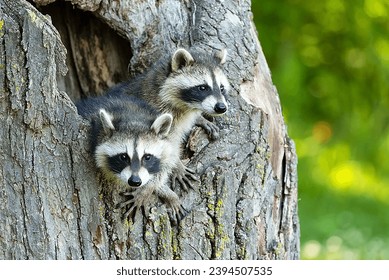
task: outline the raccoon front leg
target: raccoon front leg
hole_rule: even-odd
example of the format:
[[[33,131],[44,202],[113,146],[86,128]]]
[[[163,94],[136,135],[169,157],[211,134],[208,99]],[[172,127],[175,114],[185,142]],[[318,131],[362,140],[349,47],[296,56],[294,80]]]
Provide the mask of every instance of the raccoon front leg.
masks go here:
[[[202,116],[199,116],[196,120],[195,124],[198,126],[202,127],[208,135],[212,140],[216,140],[219,136],[219,128],[213,123],[206,119]]]
[[[126,200],[118,204],[117,208],[124,209],[125,209],[128,205],[129,207],[122,216],[122,219],[125,219],[129,217],[134,221],[135,216],[137,211],[142,207],[144,207],[151,198],[151,196],[155,188],[156,187],[149,185],[147,185],[140,188],[133,188],[127,191],[121,193],[121,195],[127,197]]]
[[[177,164],[177,166],[173,169],[172,176],[172,188],[175,189],[176,180],[180,183],[181,187],[187,192],[189,188],[194,189],[194,187],[192,181],[199,181],[198,177],[196,176],[195,175],[195,171],[187,167],[182,163],[180,159],[178,159]]]

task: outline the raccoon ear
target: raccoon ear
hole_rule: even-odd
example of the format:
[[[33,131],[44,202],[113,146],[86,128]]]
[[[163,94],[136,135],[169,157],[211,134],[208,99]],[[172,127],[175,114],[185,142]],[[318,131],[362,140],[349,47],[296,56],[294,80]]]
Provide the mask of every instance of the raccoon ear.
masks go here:
[[[220,63],[221,65],[225,63],[227,58],[228,53],[226,48],[216,52],[215,55],[215,59],[216,57],[219,61],[219,65]]]
[[[194,61],[194,60],[191,54],[186,50],[182,48],[176,50],[172,57],[171,66],[173,72],[177,71],[182,68],[191,65]]]
[[[172,115],[168,113],[165,113],[156,118],[151,127],[152,131],[153,129],[155,133],[160,136],[165,137],[169,134],[171,127],[173,119]]]
[[[100,109],[99,112],[101,124],[102,124],[103,128],[106,133],[111,131],[114,130],[115,130],[115,128],[112,121],[113,121],[113,116],[110,114],[104,109]]]

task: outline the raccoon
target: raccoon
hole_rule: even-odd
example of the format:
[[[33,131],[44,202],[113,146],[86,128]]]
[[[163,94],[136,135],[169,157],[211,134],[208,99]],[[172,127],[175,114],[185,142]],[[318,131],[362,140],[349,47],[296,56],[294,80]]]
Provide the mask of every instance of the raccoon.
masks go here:
[[[226,97],[230,87],[228,80],[220,66],[225,63],[227,54],[226,50],[218,52],[213,55],[200,51],[180,48],[176,50],[173,54],[162,58],[153,65],[148,71],[132,80],[122,84],[114,90],[117,92],[135,95],[151,104],[157,108],[162,112],[173,114],[173,125],[169,137],[171,140],[180,144],[195,124],[203,127],[210,137],[215,140],[218,136],[219,130],[217,126],[203,117],[202,113],[213,116],[223,115],[229,109],[226,101]],[[180,153],[178,149],[175,157],[176,166],[173,176],[173,185],[177,179],[185,190],[189,187],[193,188],[191,180],[197,180],[197,178],[192,170],[184,166],[180,159]]]
[[[82,100],[76,104],[79,114],[91,122],[90,138],[91,150],[93,152],[96,165],[106,178],[120,184],[128,185],[129,191],[123,193],[124,196],[130,196],[127,200],[119,204],[119,208],[124,209],[129,206],[123,217],[134,216],[136,211],[147,204],[154,192],[172,208],[174,216],[180,220],[187,212],[182,206],[178,197],[167,185],[170,174],[173,167],[172,156],[174,157],[174,147],[168,137],[173,120],[172,114],[166,113],[159,113],[144,101],[133,96],[116,94],[117,95],[108,95]]]

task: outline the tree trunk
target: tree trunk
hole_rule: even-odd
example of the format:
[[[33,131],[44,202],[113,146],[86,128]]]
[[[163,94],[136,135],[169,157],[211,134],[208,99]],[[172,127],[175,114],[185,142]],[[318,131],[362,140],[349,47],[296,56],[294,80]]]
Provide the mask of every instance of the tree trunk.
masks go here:
[[[73,0],[66,2],[51,0],[0,0],[0,161],[0,259],[297,259],[299,255],[299,225],[297,213],[297,161],[294,145],[287,135],[276,90],[271,81],[270,73],[257,38],[248,0],[227,0],[223,1],[203,0],[127,0]],[[171,226],[164,204],[156,199],[153,207],[134,223],[123,222],[115,205],[121,200],[118,187],[104,180],[95,169],[87,140],[88,125],[77,113],[73,102],[85,96],[100,94],[109,87],[133,74],[143,71],[161,55],[178,47],[198,46],[208,51],[227,48],[229,55],[225,68],[233,88],[229,98],[230,108],[226,116],[214,119],[221,130],[219,139],[211,142],[200,128],[194,128],[185,148],[190,167],[196,170],[202,180],[197,189],[186,192],[177,191],[182,198],[184,207],[192,212],[177,226]]]

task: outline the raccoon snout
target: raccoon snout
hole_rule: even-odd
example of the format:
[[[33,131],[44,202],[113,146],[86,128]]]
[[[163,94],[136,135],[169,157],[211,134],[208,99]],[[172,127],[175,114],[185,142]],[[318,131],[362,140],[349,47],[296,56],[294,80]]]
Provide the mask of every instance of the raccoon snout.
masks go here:
[[[140,177],[132,175],[128,180],[128,184],[131,186],[136,187],[140,186],[142,183],[142,181]]]
[[[220,102],[218,102],[214,107],[214,111],[219,114],[222,114],[226,112],[227,111],[227,107],[224,103]]]

